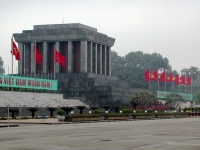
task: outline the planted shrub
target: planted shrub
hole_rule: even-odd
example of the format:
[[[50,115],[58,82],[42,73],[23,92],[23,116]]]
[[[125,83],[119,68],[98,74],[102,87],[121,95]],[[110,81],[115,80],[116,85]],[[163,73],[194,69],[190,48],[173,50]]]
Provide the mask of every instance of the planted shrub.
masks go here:
[[[65,118],[92,118],[99,117],[102,115],[98,114],[72,114],[74,115],[70,114],[65,116],[67,117]]]
[[[100,114],[100,111],[97,109],[96,109],[92,111],[92,114]]]
[[[131,113],[131,110],[129,109],[122,109],[122,113]]]
[[[183,107],[183,111],[186,112],[187,110],[186,106],[184,109]]]
[[[147,109],[147,113],[152,113],[153,111],[153,109]]]
[[[109,114],[104,114],[101,116],[108,117],[127,117],[132,116],[128,113],[107,113]]]
[[[61,116],[65,115],[65,111],[61,109],[60,108],[57,112],[57,114]]]

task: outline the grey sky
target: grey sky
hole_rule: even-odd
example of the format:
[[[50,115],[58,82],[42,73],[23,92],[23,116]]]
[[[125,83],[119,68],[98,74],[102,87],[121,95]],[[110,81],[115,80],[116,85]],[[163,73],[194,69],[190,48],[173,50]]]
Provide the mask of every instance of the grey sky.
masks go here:
[[[200,49],[200,1],[198,0],[73,0],[11,0],[1,0],[0,11],[0,20],[1,24],[0,35],[0,43],[1,47],[0,51],[0,55],[3,59],[6,67],[6,74],[8,71],[8,65],[11,73],[11,56],[10,52],[11,48],[10,40],[13,33],[20,33],[24,30],[28,30],[33,29],[33,25],[42,24],[61,24],[64,16],[64,23],[81,23],[98,29],[98,31],[116,39],[115,45],[111,48],[121,56],[125,55],[132,51],[142,51],[145,53],[151,53],[156,52],[169,59],[169,62],[173,69],[179,70],[183,68],[189,68],[190,66],[194,66],[200,68]],[[14,60],[14,73],[16,72],[17,62],[18,61]]]

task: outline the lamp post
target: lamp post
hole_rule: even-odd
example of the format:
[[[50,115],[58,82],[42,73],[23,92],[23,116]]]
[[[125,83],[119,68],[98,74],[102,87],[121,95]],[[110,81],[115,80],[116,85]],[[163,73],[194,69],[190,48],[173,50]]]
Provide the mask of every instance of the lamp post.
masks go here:
[[[26,119],[26,105],[23,105],[24,108],[25,106],[25,114],[24,115]]]
[[[7,104],[8,110],[8,128],[9,126],[9,104]]]
[[[19,123],[19,127],[21,124],[21,103],[20,105],[20,112]]]

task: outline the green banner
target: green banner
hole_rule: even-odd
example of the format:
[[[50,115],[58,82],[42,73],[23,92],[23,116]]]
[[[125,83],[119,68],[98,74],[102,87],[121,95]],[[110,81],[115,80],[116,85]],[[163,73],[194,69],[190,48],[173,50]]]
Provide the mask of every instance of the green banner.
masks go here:
[[[188,101],[192,101],[193,99],[193,95],[191,94],[180,93],[170,92],[161,91],[157,91],[157,98],[161,98],[162,99],[167,97],[167,95],[172,94],[172,93],[181,95],[183,98],[184,99]]]
[[[57,90],[57,80],[52,80],[36,78],[23,77],[19,76],[4,75],[0,75],[0,87],[6,87],[23,88],[33,89],[50,90]]]

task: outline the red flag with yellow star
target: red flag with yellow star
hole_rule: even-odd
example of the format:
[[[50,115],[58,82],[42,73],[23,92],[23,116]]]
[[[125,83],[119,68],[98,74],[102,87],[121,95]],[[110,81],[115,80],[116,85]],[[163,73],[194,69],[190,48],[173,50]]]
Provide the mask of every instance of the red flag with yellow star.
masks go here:
[[[63,68],[65,65],[66,58],[63,56],[54,48],[54,60],[55,58],[54,62],[58,62]]]
[[[144,80],[147,82],[151,81],[150,80],[150,69],[149,69],[145,71],[144,74]]]
[[[35,62],[40,65],[42,64],[41,59],[42,59],[42,55],[40,54],[36,48],[36,45],[34,45],[34,54]]]
[[[167,76],[166,81],[167,82],[172,82],[173,76],[173,74],[171,73]]]
[[[179,75],[175,75],[177,76],[173,77],[173,82],[177,85],[181,84],[179,82]]]
[[[166,82],[166,78],[165,75],[166,77],[166,72],[164,70],[159,76],[158,80],[164,82]]]
[[[185,84],[186,83],[185,79],[186,81],[186,76],[182,76],[179,80],[180,85],[181,84]]]
[[[191,85],[191,77],[188,77],[186,80],[186,85]]]
[[[158,71],[156,70],[151,74],[150,79],[151,80],[156,80],[158,77]]]
[[[13,42],[13,38],[12,40],[11,38],[12,46],[11,54],[15,56],[15,59],[19,61],[20,59],[20,53],[14,41]]]

